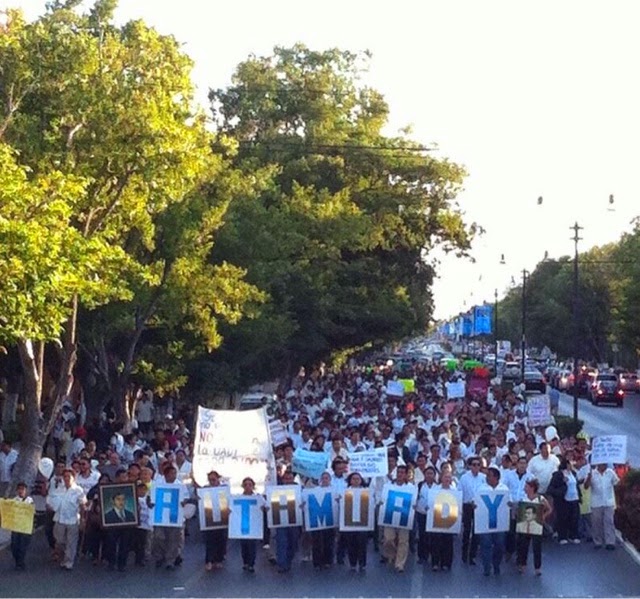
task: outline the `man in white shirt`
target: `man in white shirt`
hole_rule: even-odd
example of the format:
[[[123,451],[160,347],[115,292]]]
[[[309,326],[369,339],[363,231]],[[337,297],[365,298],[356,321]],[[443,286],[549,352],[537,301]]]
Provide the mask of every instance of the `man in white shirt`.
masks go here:
[[[56,494],[50,494],[47,499],[47,504],[54,510],[54,533],[56,541],[56,550],[65,552],[61,562],[61,568],[65,570],[72,570],[77,552],[80,516],[87,502],[86,496],[82,489],[75,483],[73,469],[65,469],[63,473],[64,490]]]
[[[557,470],[560,463],[558,457],[550,453],[549,445],[546,441],[539,444],[540,453],[532,458],[529,463],[526,471],[539,481],[539,492],[545,495],[553,473]]]
[[[11,481],[12,471],[18,457],[18,452],[14,449],[12,447],[11,443],[7,441],[3,441],[0,445],[0,497],[3,497]]]
[[[469,458],[470,469],[460,477],[459,486],[463,496],[463,520],[462,561],[474,566],[478,548],[478,539],[474,532],[474,498],[479,487],[486,482],[486,476],[480,472],[481,462],[481,458],[477,456]]]
[[[396,572],[403,573],[409,553],[409,546],[410,530],[401,528],[396,528],[389,526],[383,526],[383,556],[388,563],[394,565]],[[415,486],[408,481],[408,467],[402,465],[397,467],[395,484],[412,488]]]
[[[614,550],[616,541],[614,521],[615,497],[614,488],[619,482],[619,478],[614,470],[605,464],[599,464],[588,475],[584,484],[585,489],[591,489],[591,510],[592,532],[594,548],[599,549],[604,544],[608,550]]]
[[[98,482],[101,474],[97,471],[92,470],[90,460],[87,458],[83,458],[79,460],[80,468],[80,472],[76,475],[75,480],[76,484],[81,488],[86,495],[92,487],[94,487]]]

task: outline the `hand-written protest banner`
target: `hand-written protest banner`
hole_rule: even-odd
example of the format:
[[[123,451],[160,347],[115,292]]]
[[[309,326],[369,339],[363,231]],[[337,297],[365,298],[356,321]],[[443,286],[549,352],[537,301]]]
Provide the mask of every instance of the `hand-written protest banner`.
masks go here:
[[[247,495],[231,495],[231,511],[229,521],[228,537],[231,539],[262,539],[264,534],[263,519],[263,508],[265,501],[263,497],[257,494]]]
[[[545,395],[538,395],[536,396],[529,396],[527,400],[528,419],[530,427],[545,426],[553,422],[551,415],[550,400],[549,396]]]
[[[450,399],[457,399],[465,397],[465,381],[459,381],[457,382],[446,382],[447,398]]]
[[[306,531],[314,531],[338,527],[338,503],[336,500],[337,494],[334,488],[330,487],[323,487],[307,488],[302,490],[303,517]]]
[[[7,530],[14,532],[31,535],[33,532],[33,527],[35,511],[35,507],[33,503],[25,503],[21,501],[17,501],[5,499],[0,499],[0,527]]]
[[[461,531],[462,515],[462,492],[454,489],[434,489],[429,492],[426,525],[427,532],[434,532],[452,534],[457,534]]]
[[[302,525],[301,496],[301,487],[298,485],[279,485],[267,487],[266,491],[267,519],[269,528],[282,528]]]
[[[499,532],[504,532],[509,530],[510,523],[509,492],[508,490],[493,490],[489,491],[480,489],[475,495],[474,502],[476,505],[474,517],[474,522],[475,526],[474,530],[475,534],[479,534]]]
[[[287,432],[284,426],[281,421],[277,420],[273,420],[269,422],[269,425],[272,445],[275,447],[288,443],[288,437]]]
[[[627,435],[604,435],[595,437],[592,440],[591,465],[606,464],[625,464],[627,460]]]
[[[372,490],[368,488],[347,488],[341,497],[339,509],[339,530],[348,532],[365,531],[370,531],[374,530],[375,521],[375,501]]]
[[[154,526],[171,527],[182,527],[184,524],[184,509],[182,502],[186,497],[183,495],[180,487],[172,484],[154,484],[152,491],[154,496],[150,499],[153,503],[152,521]]]
[[[412,379],[398,379],[398,382],[402,384],[405,393],[411,393],[415,392],[415,381]]]
[[[391,380],[387,382],[386,391],[386,395],[392,396],[403,397],[405,392],[403,384],[399,381],[393,381]]]
[[[207,475],[213,469],[230,482],[231,492],[240,492],[242,478],[250,477],[255,481],[256,491],[263,492],[265,484],[275,479],[273,474],[275,469],[268,422],[265,408],[244,411],[212,410],[199,406],[193,460],[193,475],[196,482],[203,487],[208,484]]]
[[[415,512],[414,507],[417,497],[417,488],[414,484],[406,485],[385,484],[382,493],[382,505],[379,512],[378,519],[379,526],[386,526],[411,530],[413,527],[413,523]]]
[[[319,479],[323,472],[327,469],[328,463],[328,455],[324,452],[311,451],[299,448],[294,451],[292,463],[292,468],[293,472],[298,474],[316,479]]]
[[[381,476],[386,476],[388,473],[388,459],[387,457],[388,451],[386,447],[382,447],[360,452],[353,452],[348,454],[350,472],[358,472],[365,478]]]
[[[229,488],[225,486],[218,486],[216,487],[205,487],[197,489],[200,527],[201,531],[218,529],[228,527],[230,511],[230,499]]]

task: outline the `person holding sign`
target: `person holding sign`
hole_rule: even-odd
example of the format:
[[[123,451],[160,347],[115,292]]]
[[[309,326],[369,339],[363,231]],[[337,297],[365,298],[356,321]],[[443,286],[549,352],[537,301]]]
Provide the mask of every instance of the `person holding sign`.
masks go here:
[[[615,532],[614,519],[615,499],[614,488],[619,482],[619,478],[614,470],[610,468],[605,464],[599,464],[588,475],[584,483],[585,489],[591,489],[591,516],[593,541],[595,549],[600,549],[604,542],[607,550],[615,550]]]
[[[25,563],[26,553],[31,540],[32,535],[29,534],[11,531],[11,550],[15,563],[15,570],[25,570]],[[33,504],[33,499],[27,495],[27,486],[23,481],[17,484],[17,494],[14,501],[26,504]]]
[[[234,505],[239,505],[238,510],[241,522],[241,529],[243,533],[249,533],[250,525],[250,516],[249,511],[252,503],[258,509],[265,510],[265,498],[260,494],[255,493],[255,482],[251,477],[245,477],[242,482],[243,493],[239,496],[235,496]],[[243,570],[247,571],[251,573],[255,572],[255,565],[257,550],[257,537],[240,538],[241,555],[243,563]],[[233,518],[233,507],[230,511]]]
[[[451,570],[453,559],[453,547],[455,534],[437,532],[439,533],[432,533],[432,570],[435,571],[441,570],[446,572]],[[453,485],[453,478],[451,472],[444,471],[441,476],[440,484],[437,490],[450,491],[454,489]],[[454,512],[450,511],[447,517],[455,520],[458,515]]]
[[[226,556],[227,548],[228,531],[227,528],[217,528],[203,531],[205,543],[205,570],[209,571],[222,568]],[[220,476],[217,471],[212,471],[207,474],[208,480],[208,487],[220,487]],[[208,506],[205,502],[205,514],[206,514]],[[203,501],[199,496],[198,500]],[[214,508],[209,508],[212,512]]]
[[[317,570],[330,567],[333,561],[337,521],[333,520],[334,527],[312,530],[309,533],[311,537],[313,566]],[[332,488],[331,481],[331,475],[328,471],[324,471],[319,480],[319,488],[328,490]],[[325,505],[319,505],[317,501],[312,504],[306,505],[309,499],[302,503],[301,507],[305,508],[309,507],[308,514],[312,514],[311,506],[317,507],[318,511],[316,518],[320,517],[322,509]],[[331,505],[330,515],[333,519],[333,505]],[[330,501],[334,501],[332,495],[329,496]],[[309,521],[306,525],[309,526]]]
[[[369,531],[354,531],[352,532],[343,532],[347,549],[347,553],[351,571],[356,571],[357,566],[362,573],[366,570],[367,560],[367,544],[369,535]],[[362,476],[357,472],[351,472],[347,478],[347,489],[360,488],[364,486]]]
[[[524,573],[527,563],[527,557],[530,543],[532,545],[535,571],[535,575],[541,575],[542,555],[542,545],[543,523],[549,516],[552,510],[551,506],[545,497],[539,493],[539,484],[537,479],[530,479],[525,483],[524,494],[524,519],[516,523],[516,547],[518,572]],[[542,504],[542,515],[539,522],[536,517],[537,513],[535,504]]]

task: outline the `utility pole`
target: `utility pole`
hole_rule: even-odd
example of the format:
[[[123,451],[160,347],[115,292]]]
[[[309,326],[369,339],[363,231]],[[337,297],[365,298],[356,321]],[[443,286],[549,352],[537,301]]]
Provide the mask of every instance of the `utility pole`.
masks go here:
[[[521,351],[521,374],[522,382],[524,382],[525,363],[526,341],[526,280],[528,272],[523,268],[522,275],[522,328]]]
[[[574,361],[573,368],[574,374],[573,397],[573,418],[577,423],[578,417],[579,390],[578,386],[579,368],[578,362],[580,350],[579,327],[579,289],[578,242],[582,239],[578,234],[584,227],[580,227],[577,222],[570,228],[573,232],[574,250],[573,281],[573,323]]]

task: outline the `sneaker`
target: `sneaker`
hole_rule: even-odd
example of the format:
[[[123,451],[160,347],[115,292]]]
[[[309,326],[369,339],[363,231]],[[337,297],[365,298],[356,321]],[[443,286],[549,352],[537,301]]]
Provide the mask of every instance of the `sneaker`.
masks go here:
[[[253,573],[255,572],[255,570],[254,566],[248,566],[247,569],[248,572]]]
[[[262,548],[265,550],[271,549],[270,548],[270,547],[269,543],[265,543]]]
[[[563,539],[559,541],[559,544],[562,545],[567,545],[569,541],[567,539]]]
[[[573,539],[571,539],[571,542],[574,544],[580,544],[581,542],[581,540],[577,538]]]
[[[213,563],[209,562],[205,564],[205,570],[207,571],[211,571],[213,568]]]
[[[535,575],[537,576],[541,576],[542,572],[541,569],[536,569],[535,571]]]

